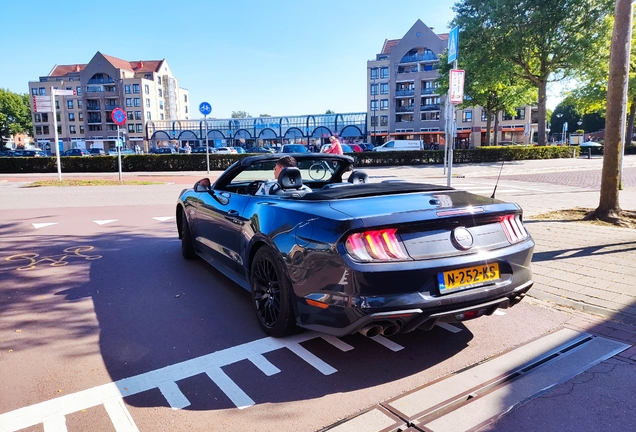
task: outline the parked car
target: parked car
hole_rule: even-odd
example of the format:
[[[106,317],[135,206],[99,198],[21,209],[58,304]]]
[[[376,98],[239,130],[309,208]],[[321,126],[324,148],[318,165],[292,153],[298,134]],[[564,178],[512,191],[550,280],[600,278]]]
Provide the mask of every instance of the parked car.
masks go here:
[[[416,151],[422,149],[422,145],[420,141],[412,140],[391,140],[384,144],[379,146],[374,147],[373,151],[377,152],[390,151]]]
[[[102,156],[106,155],[106,152],[101,148],[92,148],[87,151],[93,156]]]
[[[281,147],[280,153],[307,153],[308,151],[306,146],[301,144],[286,144]]]
[[[374,145],[370,143],[361,143],[359,144],[358,144],[362,149],[364,151],[373,151]]]
[[[167,147],[158,147],[160,148],[155,148],[152,152],[152,153],[157,154],[172,154],[176,153],[174,149],[175,148]]]
[[[135,152],[131,149],[126,148],[122,148],[120,151],[122,155],[135,154]],[[118,154],[118,150],[117,148],[113,148],[109,150],[109,155],[117,156]]]
[[[272,149],[264,147],[251,147],[247,149],[246,148],[246,153],[269,154],[275,153]]]
[[[12,152],[11,156],[16,157],[46,157],[47,155],[42,150],[30,149],[17,149]]]
[[[245,154],[246,152],[246,151],[243,147],[237,146],[235,147],[233,147],[239,155],[240,154]]]
[[[353,153],[354,151],[349,145],[345,144],[341,144],[341,146],[344,154],[345,153]],[[331,144],[325,144],[321,147],[320,152],[323,153],[330,148],[331,148]]]
[[[355,144],[349,144],[350,148],[355,152],[363,152],[363,149],[359,146],[361,145]]]
[[[87,150],[83,149],[76,148],[74,149],[69,149],[63,152],[61,156],[91,156],[91,155]]]
[[[278,337],[293,333],[297,326],[338,336],[359,332],[368,336],[404,333],[418,329],[430,330],[439,322],[462,321],[494,313],[497,308],[509,308],[518,303],[532,286],[531,259],[535,243],[522,223],[522,209],[517,205],[439,185],[400,181],[370,181],[366,172],[354,169],[352,156],[308,153],[295,155],[299,167],[283,168],[268,195],[255,195],[263,182],[272,178],[274,166],[281,155],[251,155],[234,163],[213,183],[206,177],[180,193],[176,208],[176,220],[183,256],[188,259],[201,257],[229,278],[251,293],[251,303],[259,324],[268,335]],[[300,190],[305,184],[311,191]]]
[[[206,148],[205,146],[202,146],[198,147],[194,147],[192,148],[191,153],[203,153],[205,154],[209,152],[211,154],[215,153],[216,152],[215,148],[210,146]],[[207,150],[208,148],[209,150],[209,151]]]
[[[13,150],[3,150],[5,151],[0,151],[0,157],[11,157],[16,152]]]
[[[235,148],[233,147],[217,147],[216,149],[216,153],[219,154],[237,154],[237,152]]]

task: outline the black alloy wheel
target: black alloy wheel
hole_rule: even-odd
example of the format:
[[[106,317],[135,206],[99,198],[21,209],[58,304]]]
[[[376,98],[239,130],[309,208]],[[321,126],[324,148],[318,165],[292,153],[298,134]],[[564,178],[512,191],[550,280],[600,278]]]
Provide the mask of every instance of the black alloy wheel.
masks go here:
[[[251,271],[252,300],[259,323],[267,334],[274,337],[282,337],[293,333],[295,329],[295,317],[291,305],[287,278],[277,261],[273,251],[266,247],[262,247],[257,252],[252,262]]]
[[[197,257],[196,251],[195,251],[189,225],[184,209],[181,209],[181,236],[182,256],[187,259],[193,259]]]

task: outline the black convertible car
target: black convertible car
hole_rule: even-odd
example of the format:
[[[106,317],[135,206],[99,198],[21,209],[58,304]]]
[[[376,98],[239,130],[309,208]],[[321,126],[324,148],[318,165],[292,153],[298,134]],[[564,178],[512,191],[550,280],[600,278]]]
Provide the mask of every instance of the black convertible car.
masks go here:
[[[250,156],[234,163],[212,184],[205,178],[180,194],[176,209],[176,219],[184,258],[202,257],[225,275],[250,292],[258,321],[267,334],[277,337],[292,333],[297,326],[339,336],[358,332],[370,336],[408,332],[417,328],[430,329],[438,322],[456,322],[491,314],[498,308],[508,308],[518,303],[533,284],[530,264],[535,244],[522,224],[522,211],[518,205],[443,186],[392,180],[370,182],[366,172],[354,169],[351,156],[305,153],[294,155],[299,167],[283,169],[269,195],[254,195],[263,181],[272,178],[275,164],[281,155]]]

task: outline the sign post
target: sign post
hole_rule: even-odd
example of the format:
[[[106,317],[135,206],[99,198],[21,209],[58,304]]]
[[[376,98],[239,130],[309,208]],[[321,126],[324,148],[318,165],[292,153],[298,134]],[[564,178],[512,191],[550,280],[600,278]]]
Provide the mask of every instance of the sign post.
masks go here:
[[[211,113],[212,109],[211,105],[206,102],[202,102],[199,106],[200,112],[204,115],[205,131],[206,154],[207,171],[208,175],[210,173],[209,152],[208,136],[207,121],[207,115]]]
[[[445,173],[447,173],[447,186],[451,186],[452,173],[453,151],[456,127],[456,114],[454,105],[461,103],[463,99],[464,70],[457,70],[459,39],[459,27],[457,26],[449,32],[448,47],[448,64],[453,63],[453,67],[450,72],[449,81],[449,90],[447,95],[446,108],[446,122],[445,159],[444,163]],[[448,172],[445,171],[448,165]]]
[[[122,176],[121,153],[121,148],[120,125],[125,124],[126,120],[126,115],[124,111],[120,108],[116,108],[112,111],[111,115],[113,122],[117,124],[117,142],[116,146],[118,154],[118,165],[119,181],[122,181]]]
[[[46,112],[51,112],[53,117],[54,135],[54,141],[56,150],[57,162],[58,176],[58,180],[61,181],[62,180],[61,169],[61,163],[60,154],[63,148],[63,145],[60,149],[59,142],[59,137],[57,125],[57,116],[54,108],[55,106],[55,96],[60,96],[73,95],[76,93],[72,90],[67,90],[57,89],[53,86],[49,88],[51,90],[49,111]],[[34,97],[34,105],[38,102]]]

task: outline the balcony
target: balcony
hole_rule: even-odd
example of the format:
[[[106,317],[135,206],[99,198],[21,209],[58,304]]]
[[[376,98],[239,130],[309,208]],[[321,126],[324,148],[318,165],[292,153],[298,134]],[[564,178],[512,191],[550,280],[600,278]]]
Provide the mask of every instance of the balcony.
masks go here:
[[[101,110],[99,104],[86,104],[86,108],[84,108],[88,111],[99,111]]]
[[[413,65],[415,66],[399,66],[397,72],[398,74],[402,74],[415,73],[419,71],[417,65]]]
[[[420,105],[420,111],[433,111],[440,110],[440,104],[424,104]]]
[[[115,110],[113,109],[117,108],[117,104],[105,104],[104,107],[105,110],[110,111]]]
[[[410,105],[408,106],[397,106],[396,108],[396,112],[404,112],[408,113],[410,112],[414,112],[414,105]]]
[[[87,123],[90,124],[101,124],[101,116],[89,116],[87,119]]]
[[[400,90],[396,90],[396,96],[411,96],[415,94],[414,89],[398,89]]]
[[[423,95],[434,95],[439,94],[439,89],[437,88],[422,88],[421,93]]]
[[[102,93],[106,91],[104,86],[102,85],[88,85],[86,88],[86,93]]]

